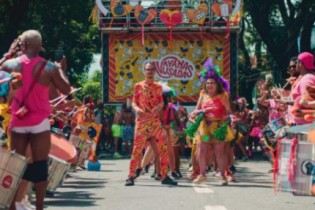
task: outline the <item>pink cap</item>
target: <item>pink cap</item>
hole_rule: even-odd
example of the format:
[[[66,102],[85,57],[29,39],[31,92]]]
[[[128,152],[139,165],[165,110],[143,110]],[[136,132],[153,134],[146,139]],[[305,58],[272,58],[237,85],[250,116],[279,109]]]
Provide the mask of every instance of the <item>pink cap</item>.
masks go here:
[[[300,53],[298,56],[298,60],[302,62],[306,69],[311,70],[315,70],[314,62],[314,58],[313,54],[312,54],[308,52],[302,52],[304,53]]]

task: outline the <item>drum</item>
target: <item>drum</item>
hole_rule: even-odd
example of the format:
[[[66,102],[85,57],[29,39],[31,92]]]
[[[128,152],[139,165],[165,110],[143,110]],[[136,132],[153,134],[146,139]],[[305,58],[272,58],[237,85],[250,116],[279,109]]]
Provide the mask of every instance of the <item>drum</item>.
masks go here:
[[[51,144],[50,155],[52,155],[61,159],[68,162],[73,163],[76,161],[77,152],[74,146],[68,141],[63,137],[56,134],[51,133]]]
[[[297,136],[299,140],[303,141],[307,141],[308,135],[308,131],[315,128],[314,124],[304,124],[306,125],[293,126],[287,129],[286,132],[286,136],[289,138],[295,138],[293,137]]]
[[[7,140],[6,135],[4,130],[0,127],[0,147],[3,145],[5,145]]]
[[[49,155],[49,160],[48,165],[49,163],[48,175],[49,173],[48,179],[48,183],[47,190],[51,192],[55,192],[58,186],[59,187],[61,185],[67,173],[69,172],[70,168],[70,164],[67,162],[59,158],[52,155]]]
[[[84,166],[85,161],[88,157],[88,156],[93,144],[91,141],[87,140],[81,140],[80,145],[80,153],[78,157],[78,160],[77,165],[80,166]]]
[[[77,161],[76,165],[79,166],[84,166],[84,163],[85,161],[88,157],[89,152],[93,144],[92,142],[88,140],[80,139],[80,137],[72,134],[70,138],[70,142],[76,147],[78,153],[77,157]]]
[[[0,149],[0,209],[2,209],[9,208],[11,201],[12,200],[14,196],[20,180],[26,168],[28,162],[26,158],[18,154],[4,150],[5,149]]]

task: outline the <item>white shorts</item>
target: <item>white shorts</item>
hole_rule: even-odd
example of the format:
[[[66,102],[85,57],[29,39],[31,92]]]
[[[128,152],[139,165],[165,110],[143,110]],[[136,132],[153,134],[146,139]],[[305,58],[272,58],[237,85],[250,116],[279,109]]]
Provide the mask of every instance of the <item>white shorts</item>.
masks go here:
[[[34,134],[39,133],[46,131],[50,131],[51,128],[49,119],[47,118],[42,121],[42,122],[37,125],[33,126],[19,127],[12,127],[11,131],[18,133],[30,133]]]

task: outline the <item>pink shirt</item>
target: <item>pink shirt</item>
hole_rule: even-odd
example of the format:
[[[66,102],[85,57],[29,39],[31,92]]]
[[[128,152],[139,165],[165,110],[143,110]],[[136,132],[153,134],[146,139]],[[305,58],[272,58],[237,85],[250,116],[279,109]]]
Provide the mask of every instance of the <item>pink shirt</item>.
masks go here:
[[[19,57],[20,59],[22,67],[22,84],[23,84],[21,88],[17,90],[11,105],[12,118],[11,121],[11,127],[19,127],[34,126],[42,122],[44,119],[49,117],[51,112],[49,100],[49,86],[45,86],[40,84],[36,82],[26,99],[24,99],[28,91],[34,78],[32,74],[32,69],[33,71],[35,65],[41,60],[44,60],[40,56],[30,59],[23,55]],[[19,119],[15,114],[20,108],[19,102],[21,102],[24,100],[24,105],[28,108],[29,112],[23,119]]]
[[[296,103],[300,98],[302,96],[306,94],[307,94],[307,92],[306,88],[309,86],[314,86],[315,84],[315,75],[311,74],[307,74],[303,76],[302,77],[299,81],[297,81],[296,85],[292,88],[291,92],[291,96],[296,105]],[[291,111],[292,107],[291,105],[288,109],[289,119],[294,123],[301,124],[305,124],[310,123],[301,118],[296,118],[292,119],[292,116],[293,118]]]

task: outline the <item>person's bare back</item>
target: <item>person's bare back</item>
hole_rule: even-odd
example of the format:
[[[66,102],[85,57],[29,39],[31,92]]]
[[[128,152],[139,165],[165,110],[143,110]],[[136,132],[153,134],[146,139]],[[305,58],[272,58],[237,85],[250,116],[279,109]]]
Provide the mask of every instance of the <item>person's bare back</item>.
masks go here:
[[[120,125],[122,121],[122,115],[121,111],[117,111],[114,116],[113,123],[114,124]]]
[[[124,123],[125,126],[134,126],[135,122],[135,117],[133,112],[124,112],[122,115],[122,119]]]

